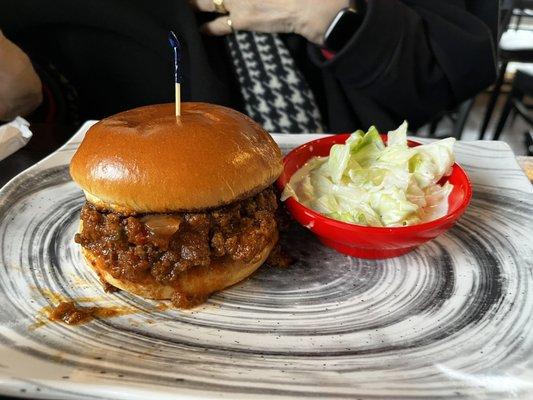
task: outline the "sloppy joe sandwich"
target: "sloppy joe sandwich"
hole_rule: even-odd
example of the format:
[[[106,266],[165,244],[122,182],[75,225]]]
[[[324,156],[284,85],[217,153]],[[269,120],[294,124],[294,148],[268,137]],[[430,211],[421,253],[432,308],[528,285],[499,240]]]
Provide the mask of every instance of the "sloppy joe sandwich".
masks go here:
[[[74,240],[80,244],[87,263],[94,269],[108,289],[117,288],[143,297],[155,299],[171,299],[176,306],[183,308],[191,307],[203,301],[211,294],[245,279],[264,263],[278,240],[278,225],[276,217],[278,202],[272,185],[282,171],[281,152],[269,134],[247,116],[225,107],[202,103],[183,103],[180,117],[174,116],[174,104],[146,106],[121,113],[102,120],[90,128],[70,164],[71,177],[85,192],[86,202],[82,207],[80,229]]]

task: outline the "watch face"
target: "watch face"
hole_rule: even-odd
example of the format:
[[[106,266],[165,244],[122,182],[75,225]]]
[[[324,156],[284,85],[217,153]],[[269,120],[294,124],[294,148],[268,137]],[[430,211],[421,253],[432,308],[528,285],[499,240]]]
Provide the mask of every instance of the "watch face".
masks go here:
[[[344,47],[355,33],[361,24],[364,16],[360,13],[352,9],[343,9],[337,16],[326,33],[325,38],[325,45],[327,49],[334,51],[339,51]]]

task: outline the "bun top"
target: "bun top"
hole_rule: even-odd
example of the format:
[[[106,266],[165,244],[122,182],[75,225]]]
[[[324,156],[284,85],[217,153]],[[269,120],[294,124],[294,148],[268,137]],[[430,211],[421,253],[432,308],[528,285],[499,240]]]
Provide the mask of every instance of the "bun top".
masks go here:
[[[247,116],[226,107],[203,103],[182,103],[180,118],[174,115],[174,103],[142,107],[120,113],[102,120],[90,128],[71,161],[70,172],[73,179],[84,191],[89,201],[98,207],[124,213],[143,213],[191,211],[217,207],[251,196],[271,185],[282,172],[281,151],[266,131]]]

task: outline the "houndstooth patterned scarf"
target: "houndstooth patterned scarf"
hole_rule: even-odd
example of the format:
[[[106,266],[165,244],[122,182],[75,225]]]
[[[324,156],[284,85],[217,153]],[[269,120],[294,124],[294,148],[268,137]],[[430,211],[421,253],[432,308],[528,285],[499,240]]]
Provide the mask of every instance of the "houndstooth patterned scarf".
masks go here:
[[[228,46],[245,104],[246,113],[270,132],[296,133],[309,132],[323,132],[321,116],[314,97],[306,81],[296,65],[287,48],[278,35],[263,33],[239,31],[227,37]]]

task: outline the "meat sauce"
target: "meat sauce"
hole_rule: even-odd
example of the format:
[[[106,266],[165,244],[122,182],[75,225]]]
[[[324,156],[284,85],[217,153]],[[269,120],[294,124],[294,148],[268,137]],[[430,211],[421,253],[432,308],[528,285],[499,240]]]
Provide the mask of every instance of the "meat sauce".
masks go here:
[[[53,307],[47,308],[47,315],[49,320],[63,322],[70,325],[76,325],[85,323],[97,318],[108,318],[128,314],[132,312],[130,309],[124,309],[116,307],[83,307],[79,306],[73,301],[63,301]]]
[[[180,273],[191,268],[208,266],[214,260],[230,259],[246,262],[253,260],[267,245],[277,229],[277,215],[278,203],[274,188],[270,187],[250,198],[206,212],[132,215],[127,215],[98,209],[88,201],[82,208],[81,217],[83,224],[82,232],[76,235],[75,241],[104,260],[106,269],[114,278],[140,282],[153,278],[161,284],[171,285]]]

